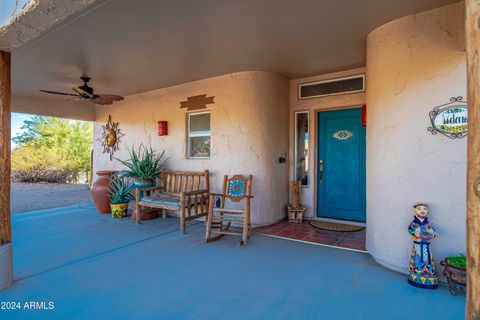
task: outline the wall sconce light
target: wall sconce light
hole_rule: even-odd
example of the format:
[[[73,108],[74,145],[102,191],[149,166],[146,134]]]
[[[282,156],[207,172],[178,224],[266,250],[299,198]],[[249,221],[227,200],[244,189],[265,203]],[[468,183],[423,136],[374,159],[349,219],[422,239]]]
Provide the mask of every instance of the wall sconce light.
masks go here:
[[[168,135],[168,122],[166,121],[158,121],[158,135],[160,136],[164,136]]]

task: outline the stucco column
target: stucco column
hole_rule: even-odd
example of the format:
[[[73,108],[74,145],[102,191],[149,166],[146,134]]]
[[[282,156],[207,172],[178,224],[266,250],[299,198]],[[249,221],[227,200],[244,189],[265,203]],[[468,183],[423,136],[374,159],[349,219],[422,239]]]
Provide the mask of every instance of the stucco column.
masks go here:
[[[10,74],[11,64],[10,53],[2,51],[0,51],[0,290],[10,287],[13,281],[12,255],[11,238],[10,205],[10,187],[11,157],[10,134],[11,108],[10,104],[11,88],[11,83]]]

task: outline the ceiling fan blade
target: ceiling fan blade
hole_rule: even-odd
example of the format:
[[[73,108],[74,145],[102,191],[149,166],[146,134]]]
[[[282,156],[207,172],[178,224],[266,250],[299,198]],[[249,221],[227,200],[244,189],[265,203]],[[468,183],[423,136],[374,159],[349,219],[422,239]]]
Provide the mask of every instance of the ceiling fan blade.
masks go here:
[[[78,94],[65,93],[61,92],[52,91],[44,90],[38,90],[45,93],[60,95],[62,95],[78,97]]]
[[[91,101],[96,104],[103,105],[110,105],[114,102],[116,101],[120,101],[124,99],[122,96],[115,95],[101,94],[99,95],[94,95],[93,99]]]
[[[85,97],[92,99],[95,97],[91,94],[85,91],[78,87],[73,87],[72,90],[78,93],[80,96]]]

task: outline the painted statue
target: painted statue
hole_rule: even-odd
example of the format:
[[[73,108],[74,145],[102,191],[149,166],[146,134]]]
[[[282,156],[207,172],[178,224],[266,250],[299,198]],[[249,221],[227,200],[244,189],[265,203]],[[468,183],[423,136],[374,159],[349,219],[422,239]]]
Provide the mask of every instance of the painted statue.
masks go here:
[[[422,203],[412,206],[415,213],[414,219],[408,228],[408,232],[413,236],[413,246],[410,263],[410,268],[408,276],[408,283],[419,288],[430,289],[436,289],[438,286],[438,278],[435,269],[435,264],[432,255],[430,245],[430,241],[438,235],[429,223],[427,217],[429,209],[427,205]]]

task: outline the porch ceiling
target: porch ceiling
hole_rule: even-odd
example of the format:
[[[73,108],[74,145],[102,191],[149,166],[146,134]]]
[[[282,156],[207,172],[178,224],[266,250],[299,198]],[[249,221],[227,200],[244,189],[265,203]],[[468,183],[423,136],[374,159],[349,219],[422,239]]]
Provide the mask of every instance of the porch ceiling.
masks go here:
[[[63,90],[68,92],[71,87],[79,84],[79,76],[85,72],[93,78],[92,85],[99,92],[127,95],[233,72],[248,70],[258,70],[276,72],[288,78],[294,78],[351,67],[364,66],[366,37],[371,30],[393,19],[455,2],[455,0],[410,0],[396,1],[374,0],[310,0],[294,1],[260,0],[229,1],[221,0],[191,1],[175,1],[127,0],[101,1],[89,0],[87,5],[60,23],[40,34],[38,38],[14,49],[13,38],[0,35],[0,43],[4,48],[12,49],[12,83],[14,96],[41,96],[37,89]],[[9,27],[29,23],[29,14],[25,14]],[[74,1],[64,1],[65,6],[73,5]],[[92,2],[97,6],[92,9]]]

